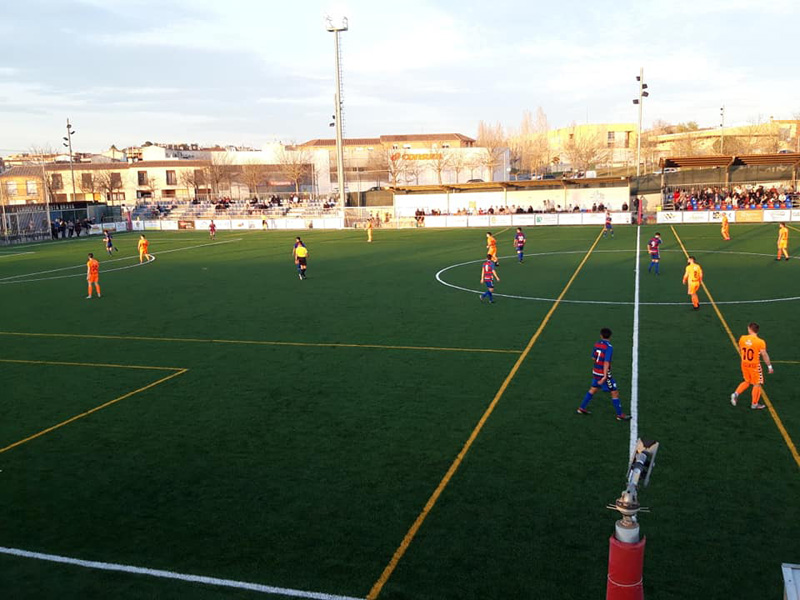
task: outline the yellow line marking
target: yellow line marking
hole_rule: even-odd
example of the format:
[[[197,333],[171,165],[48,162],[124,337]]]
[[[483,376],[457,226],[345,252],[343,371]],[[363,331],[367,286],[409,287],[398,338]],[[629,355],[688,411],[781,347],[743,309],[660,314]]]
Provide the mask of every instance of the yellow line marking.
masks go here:
[[[768,408],[770,414],[793,457],[798,467],[800,467],[800,455],[792,439],[783,424],[774,406],[770,400],[765,390],[762,389],[762,396]],[[738,357],[739,351],[736,339],[732,331],[717,305],[704,281],[701,284],[713,308],[729,338]],[[672,225],[671,227],[672,231],[681,248],[688,258],[688,253],[681,239]]]
[[[515,363],[488,407],[440,482],[437,486],[403,539],[400,545],[366,597],[366,600],[375,600],[379,595],[412,542],[421,526],[458,469],[466,455],[521,366],[535,344],[557,308],[600,240],[602,235],[602,231],[597,237],[594,242],[531,338],[524,350]]]
[[[158,337],[111,335],[83,334],[39,333],[7,332],[0,331],[0,335],[11,336],[89,339],[123,340],[161,342],[227,344],[256,345],[270,346],[303,347],[348,348],[429,351],[480,353],[520,354],[521,350],[422,346],[389,345],[369,344],[291,342],[279,341],[241,340]]]
[[[787,228],[791,229],[795,231],[800,232],[800,229],[797,228],[791,225],[786,224]]]
[[[24,364],[81,367],[108,368],[134,369],[149,370],[157,370],[176,371],[182,369],[177,367],[150,366],[98,363],[73,362],[55,361],[27,360],[17,359],[0,359],[0,363]]]
[[[65,426],[71,423],[137,394],[143,392],[169,380],[187,372],[189,369],[181,369],[154,382],[127,393],[103,404],[84,412],[74,416],[62,422],[45,429],[39,432],[0,449],[0,454],[4,453],[19,446],[49,433]]]
[[[773,365],[774,364],[800,364],[800,361],[794,360],[772,360]]]

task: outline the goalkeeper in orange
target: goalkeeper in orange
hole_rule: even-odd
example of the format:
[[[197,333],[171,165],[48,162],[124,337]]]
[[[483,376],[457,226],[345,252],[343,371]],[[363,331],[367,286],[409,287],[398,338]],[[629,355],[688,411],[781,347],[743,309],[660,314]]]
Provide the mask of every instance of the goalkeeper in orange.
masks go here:
[[[140,262],[140,264],[144,262],[145,259],[152,260],[153,256],[148,253],[149,242],[142,233],[138,242],[138,247]]]
[[[688,282],[688,290],[694,310],[699,310],[699,300],[697,294],[703,279],[703,271],[699,264],[697,264],[694,256],[689,256],[682,282],[686,285]]]
[[[780,262],[782,255],[787,261],[789,260],[788,247],[788,243],[789,231],[784,222],[780,223],[777,244],[777,256],[776,260]]]
[[[730,241],[729,228],[729,221],[727,215],[723,212],[721,223],[721,232],[722,238],[726,241]]]
[[[500,264],[497,257],[497,243],[496,239],[491,232],[487,232],[486,236],[487,242],[487,254],[490,255],[492,262],[496,265]]]
[[[87,268],[87,272],[88,294],[86,299],[92,299],[92,285],[94,284],[98,299],[101,297],[101,292],[99,284],[99,262],[94,257],[93,253],[88,253]]]
[[[759,325],[752,321],[748,326],[748,334],[740,337],[738,343],[741,361],[741,368],[743,376],[743,380],[731,395],[730,400],[733,406],[737,405],[738,397],[752,384],[752,399],[750,408],[756,410],[764,409],[765,405],[759,401],[761,396],[761,390],[764,379],[760,360],[763,358],[768,368],[768,372],[772,375],[773,369],[769,355],[767,354],[765,341],[758,336]]]

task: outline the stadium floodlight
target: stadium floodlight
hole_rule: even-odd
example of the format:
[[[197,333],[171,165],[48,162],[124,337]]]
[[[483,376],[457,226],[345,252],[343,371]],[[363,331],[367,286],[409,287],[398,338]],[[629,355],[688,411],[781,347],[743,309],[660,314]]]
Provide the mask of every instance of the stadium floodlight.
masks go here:
[[[336,127],[337,173],[337,179],[339,198],[342,211],[344,210],[345,204],[344,155],[343,150],[342,96],[341,65],[341,58],[339,42],[341,32],[348,31],[349,26],[347,17],[342,17],[340,25],[336,25],[330,16],[326,16],[327,31],[334,34],[335,68],[335,77],[336,91],[334,100],[335,104],[335,108],[334,121],[332,125]]]
[[[72,200],[75,201],[76,190],[72,146],[72,137],[76,132],[70,123],[69,119],[67,119],[66,124],[67,136],[63,138],[67,143],[63,145],[69,149],[69,160],[72,185]]]
[[[637,167],[636,174],[639,178],[641,171],[641,145],[642,123],[642,100],[649,96],[649,92],[645,91],[649,86],[643,81],[643,68],[640,68],[640,74],[636,76],[636,80],[639,84],[639,91],[638,98],[633,100],[633,104],[638,106],[638,121],[637,144]]]

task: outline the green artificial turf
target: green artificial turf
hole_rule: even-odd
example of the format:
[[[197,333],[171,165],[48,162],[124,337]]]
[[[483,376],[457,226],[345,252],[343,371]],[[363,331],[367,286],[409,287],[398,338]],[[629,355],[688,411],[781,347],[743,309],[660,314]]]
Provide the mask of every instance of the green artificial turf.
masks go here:
[[[214,243],[202,232],[148,232],[155,261],[138,267],[135,234],[115,237],[119,251],[108,257],[99,238],[0,249],[0,359],[35,362],[0,362],[5,388],[0,400],[0,447],[134,391],[128,398],[0,454],[0,500],[5,510],[0,546],[79,558],[360,598],[369,592],[544,319],[549,319],[479,435],[383,588],[379,598],[596,598],[605,594],[608,542],[616,516],[605,508],[623,489],[630,427],[614,419],[609,399],[599,392],[587,418],[574,413],[590,381],[590,351],[602,326],[613,328],[614,370],[626,412],[630,408],[636,228],[617,227],[615,239],[601,239],[555,310],[549,312],[598,236],[599,228],[528,228],[527,260],[517,265],[510,229],[499,232],[499,295],[493,306],[477,301],[485,232],[477,230],[377,230],[372,245],[358,231],[302,231],[310,251],[307,281],[299,281],[290,255],[295,232],[219,232]],[[734,409],[727,399],[739,380],[737,354],[704,292],[701,311],[691,311],[681,280],[685,259],[670,226],[647,226],[640,231],[639,432],[662,445],[650,487],[643,491],[642,531],[646,535],[645,592],[651,598],[757,598],[781,595],[780,562],[800,562],[800,471],[769,412],[748,410],[749,391]],[[800,261],[774,262],[776,226],[733,224],[731,242],[723,242],[715,226],[681,226],[675,230],[704,268],[707,284],[735,337],[756,319],[774,361],[800,361],[794,340],[800,319],[797,301],[731,305],[725,302],[800,296]],[[0,581],[10,598],[247,598],[259,594],[0,555]],[[800,363],[777,363],[765,386],[789,436],[800,440],[800,410],[793,387]],[[86,300],[85,261],[91,250],[101,261],[102,299]],[[658,229],[663,237],[661,275],[648,274],[644,243]],[[120,366],[168,367],[174,370],[125,369]]]

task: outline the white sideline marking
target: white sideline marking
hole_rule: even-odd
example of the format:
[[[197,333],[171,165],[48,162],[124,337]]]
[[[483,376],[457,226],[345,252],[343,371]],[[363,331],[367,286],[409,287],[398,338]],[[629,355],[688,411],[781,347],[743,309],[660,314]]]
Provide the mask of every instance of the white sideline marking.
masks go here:
[[[32,251],[28,251],[26,252],[8,253],[0,253],[0,258],[11,257],[15,256],[24,255],[34,254],[36,253]]]
[[[632,458],[638,436],[638,398],[639,328],[640,284],[640,254],[641,226],[637,226],[635,265],[634,301],[633,320],[631,379],[630,413],[631,415],[630,427],[629,460]]]
[[[83,276],[83,273],[33,279],[23,279],[36,275],[45,274],[85,268],[85,264],[79,265],[23,274],[0,278],[0,285],[53,280]],[[224,244],[241,241],[241,238],[236,239],[196,245],[150,253],[154,256],[169,253],[209,246]],[[153,262],[154,258],[143,263],[109,269],[103,269],[101,273],[106,273],[138,267]],[[102,261],[101,265],[124,260],[135,260],[138,256],[127,256],[114,259],[106,260]]]
[[[290,597],[305,598],[316,600],[364,600],[360,598],[271,586],[260,584],[196,575],[178,573],[170,571],[153,569],[119,564],[90,561],[68,557],[41,553],[6,547],[0,547],[0,554],[3,554],[57,563],[74,565],[86,568],[127,573],[208,585],[226,587]]]
[[[481,263],[486,259],[478,259],[450,265],[439,270],[435,275],[435,279],[443,285],[457,290],[475,294],[482,294],[481,290],[476,290],[452,284],[442,279],[442,274],[452,269],[471,264]],[[743,300],[717,301],[716,305],[764,304],[795,301],[800,300],[800,295],[791,297]],[[613,301],[591,300],[561,299],[561,303],[597,305],[634,305],[633,301]],[[524,300],[547,302],[555,302],[555,298],[516,295],[499,293],[495,291],[494,295],[500,297]],[[711,251],[695,250],[695,254],[707,253],[720,254],[736,254],[773,257],[773,254],[727,251]],[[675,306],[686,307],[686,302],[640,302],[639,306]],[[526,253],[526,257],[581,253],[584,251],[552,251],[554,252]],[[630,253],[635,251],[629,250],[596,250],[595,253]],[[515,254],[497,257],[501,259],[516,258]],[[666,250],[665,252],[683,252],[679,250]]]

